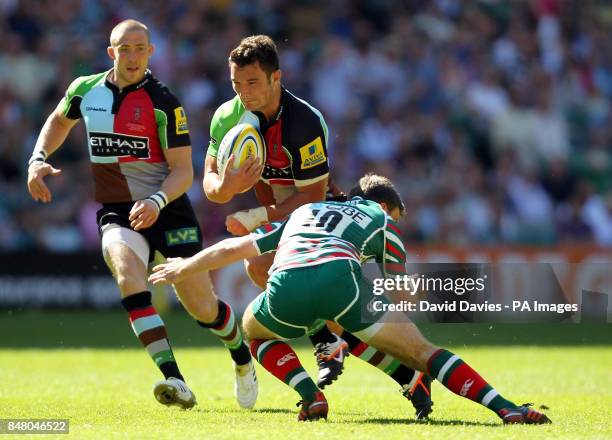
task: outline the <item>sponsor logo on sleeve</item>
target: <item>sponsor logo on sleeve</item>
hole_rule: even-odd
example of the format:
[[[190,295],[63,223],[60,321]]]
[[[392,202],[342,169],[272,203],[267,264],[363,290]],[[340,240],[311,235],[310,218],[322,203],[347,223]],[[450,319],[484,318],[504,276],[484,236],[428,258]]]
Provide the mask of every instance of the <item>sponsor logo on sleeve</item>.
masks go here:
[[[186,134],[189,132],[187,124],[187,119],[186,114],[183,107],[178,107],[174,109],[175,120],[176,122],[176,134],[179,135]]]
[[[319,136],[312,142],[304,146],[299,149],[300,153],[301,161],[301,169],[306,169],[311,168],[326,162],[327,158],[323,147],[321,137]]]

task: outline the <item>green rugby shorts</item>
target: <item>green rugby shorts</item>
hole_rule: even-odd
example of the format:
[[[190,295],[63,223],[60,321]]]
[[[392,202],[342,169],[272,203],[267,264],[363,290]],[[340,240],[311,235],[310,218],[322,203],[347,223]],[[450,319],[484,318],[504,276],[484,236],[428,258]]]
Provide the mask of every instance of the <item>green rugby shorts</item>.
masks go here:
[[[262,325],[283,338],[290,339],[300,337],[321,320],[334,321],[361,339],[366,339],[378,330],[381,324],[373,324],[372,316],[367,320],[362,319],[362,309],[374,297],[372,283],[363,277],[360,265],[354,261],[345,259],[332,261],[313,266],[294,268],[273,273],[270,277],[265,291],[259,295],[253,303],[252,310],[255,317]]]

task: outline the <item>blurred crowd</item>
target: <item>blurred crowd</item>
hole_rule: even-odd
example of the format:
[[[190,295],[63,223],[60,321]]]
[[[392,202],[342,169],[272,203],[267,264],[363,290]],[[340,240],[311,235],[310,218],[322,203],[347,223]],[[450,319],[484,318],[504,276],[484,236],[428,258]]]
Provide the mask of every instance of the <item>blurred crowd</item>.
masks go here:
[[[78,125],[50,162],[63,170],[62,176],[49,180],[54,202],[48,206],[31,202],[25,187],[27,162],[42,124],[75,76],[97,73],[112,66],[105,53],[110,29],[123,18],[138,18],[150,27],[156,51],[150,64],[154,74],[171,87],[187,111],[193,144],[196,178],[190,192],[208,243],[225,234],[224,216],[238,209],[257,206],[253,195],[240,196],[227,206],[207,202],[200,186],[211,116],[218,105],[233,96],[227,63],[228,52],[247,34],[271,34],[279,47],[284,86],[323,111],[330,129],[329,151],[334,179],[345,191],[364,171],[378,171],[395,181],[406,202],[407,214],[402,221],[406,242],[432,244],[595,244],[612,247],[612,3],[586,0],[255,0],[23,0],[0,0],[0,247],[2,251],[33,248],[66,251],[98,248],[95,210],[84,129]]]

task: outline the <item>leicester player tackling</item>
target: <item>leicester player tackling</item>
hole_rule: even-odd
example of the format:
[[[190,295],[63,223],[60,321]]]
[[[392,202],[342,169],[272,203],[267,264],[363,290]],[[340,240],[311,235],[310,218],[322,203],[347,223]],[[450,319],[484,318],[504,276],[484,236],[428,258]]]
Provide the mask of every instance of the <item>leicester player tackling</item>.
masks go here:
[[[396,223],[405,208],[393,184],[384,177],[370,174],[363,177],[349,195],[354,197],[345,203],[333,202],[311,203],[298,208],[283,223],[267,224],[246,236],[224,240],[187,259],[176,259],[155,267],[149,281],[156,283],[176,282],[201,270],[212,270],[245,258],[276,251],[267,288],[247,308],[243,317],[243,325],[253,356],[273,375],[297,391],[301,398],[300,421],[327,418],[328,408],[326,398],[303,368],[295,352],[282,340],[300,337],[319,320],[329,320],[337,323],[374,347],[397,358],[404,364],[428,373],[452,392],[487,407],[506,423],[535,424],[551,423],[547,416],[524,405],[517,405],[504,397],[456,354],[435,346],[425,339],[412,322],[384,322],[383,315],[374,315],[375,323],[363,321],[362,306],[372,299],[373,284],[361,275],[361,262],[371,257],[382,264],[386,275],[405,274],[405,252]]]

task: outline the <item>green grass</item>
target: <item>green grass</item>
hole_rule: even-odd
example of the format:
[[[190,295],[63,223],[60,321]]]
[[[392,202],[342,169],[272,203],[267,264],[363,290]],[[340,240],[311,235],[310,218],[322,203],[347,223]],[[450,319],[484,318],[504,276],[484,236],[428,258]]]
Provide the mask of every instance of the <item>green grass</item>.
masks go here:
[[[397,384],[372,367],[350,356],[344,373],[325,393],[330,403],[329,422],[299,423],[295,421],[297,394],[259,367],[260,395],[255,411],[239,410],[232,394],[233,374],[229,355],[217,345],[194,348],[194,340],[207,340],[200,329],[177,315],[167,317],[176,335],[175,353],[189,384],[197,395],[199,404],[191,411],[163,407],[154,400],[150,388],[161,377],[143,349],[139,348],[122,314],[118,311],[98,314],[95,321],[87,314],[57,312],[40,315],[20,315],[18,320],[0,314],[0,330],[5,348],[0,348],[0,418],[70,418],[70,438],[171,438],[175,439],[226,438],[230,439],[274,438],[291,440],[305,438],[345,439],[411,439],[612,438],[610,410],[612,406],[612,348],[603,343],[610,327],[576,327],[566,326],[538,327],[531,334],[532,345],[499,346],[503,342],[524,343],[530,327],[434,326],[427,329],[433,339],[440,342],[446,338],[455,343],[452,349],[474,367],[505,396],[518,403],[531,402],[548,406],[547,413],[555,424],[543,426],[503,426],[497,417],[485,408],[450,393],[436,382],[433,390],[434,412],[430,423],[415,423],[411,406],[398,392]],[[310,348],[301,344],[298,353],[309,372],[314,375],[316,369]],[[57,336],[68,346],[82,346],[93,337],[98,348],[26,348],[31,345],[58,347]],[[577,342],[587,338],[597,345],[568,345],[568,337],[564,332],[574,335]],[[103,325],[105,313],[109,325],[117,315],[122,318],[104,334],[97,327]],[[57,322],[62,315],[64,332],[50,331],[48,327]],[[125,347],[111,345],[115,332],[125,339]],[[484,340],[496,345],[474,347],[470,343]],[[21,332],[17,320],[24,329],[27,321],[31,333]],[[555,346],[551,335],[557,335],[559,345]]]
[[[502,426],[494,415],[484,408],[449,393],[436,383],[434,390],[435,412],[429,425],[413,422],[411,405],[398,394],[396,384],[359,360],[348,358],[346,372],[326,393],[330,406],[329,421],[304,424],[295,422],[297,394],[259,368],[260,397],[255,411],[239,410],[232,396],[232,369],[226,352],[220,348],[178,349],[176,354],[189,383],[198,396],[199,405],[191,411],[163,407],[152,398],[151,387],[158,377],[150,361],[140,349],[0,350],[3,385],[0,390],[0,413],[2,418],[70,418],[71,438],[270,438],[308,437],[335,438],[466,438],[611,438],[609,409],[612,404],[610,366],[612,362],[612,351],[608,349],[514,347],[510,348],[476,348],[459,352],[505,395],[519,403],[531,401],[551,407],[547,412],[555,424],[547,426]],[[310,352],[302,348],[299,353],[310,372],[315,373]]]

